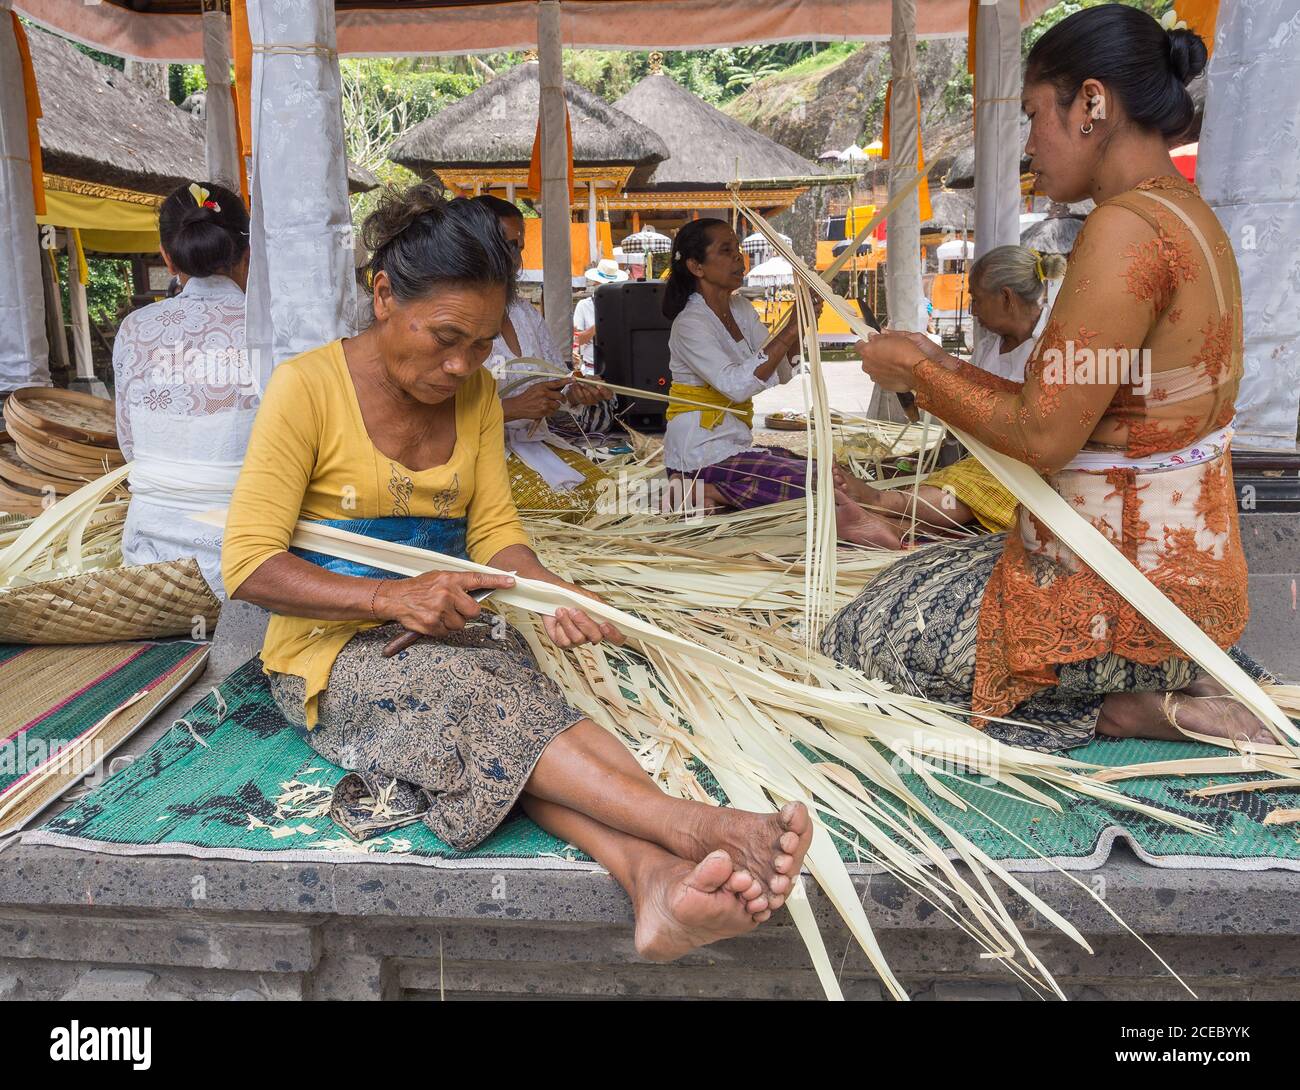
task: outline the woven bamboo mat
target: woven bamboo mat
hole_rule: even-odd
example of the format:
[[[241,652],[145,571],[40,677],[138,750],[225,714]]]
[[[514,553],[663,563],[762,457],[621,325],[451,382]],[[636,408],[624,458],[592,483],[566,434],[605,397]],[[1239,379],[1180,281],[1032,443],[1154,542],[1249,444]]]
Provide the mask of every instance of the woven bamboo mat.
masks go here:
[[[203,668],[210,645],[183,641],[161,643],[123,643],[77,646],[0,646],[0,690],[5,696],[0,712],[0,835],[18,829],[89,773],[144,724]]]

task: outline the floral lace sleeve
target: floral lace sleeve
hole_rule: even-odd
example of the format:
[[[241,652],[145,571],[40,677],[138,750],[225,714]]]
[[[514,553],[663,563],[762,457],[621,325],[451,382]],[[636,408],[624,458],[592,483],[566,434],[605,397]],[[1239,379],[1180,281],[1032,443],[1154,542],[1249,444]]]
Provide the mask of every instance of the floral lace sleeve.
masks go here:
[[[925,360],[914,369],[919,405],[1000,452],[1047,473],[1061,468],[1085,445],[1119,388],[1133,378],[1130,361],[1137,358],[1158,312],[1171,291],[1173,267],[1154,232],[1124,209],[1101,207],[1091,215],[1072,256],[1066,277],[1047,325],[1026,368],[1024,385],[989,383],[987,374],[966,363],[954,371]],[[1134,245],[1135,231],[1148,241]]]

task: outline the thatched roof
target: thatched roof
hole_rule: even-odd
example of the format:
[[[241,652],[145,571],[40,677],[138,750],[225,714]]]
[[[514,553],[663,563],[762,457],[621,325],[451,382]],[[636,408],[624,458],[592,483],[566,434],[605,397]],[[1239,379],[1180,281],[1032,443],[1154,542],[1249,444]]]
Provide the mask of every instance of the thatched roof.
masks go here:
[[[537,62],[522,63],[398,137],[388,151],[389,159],[428,178],[442,169],[488,167],[522,167],[529,163],[535,138],[539,98]],[[664,159],[669,153],[661,137],[577,84],[566,80],[564,86],[574,141],[575,165],[649,165]]]
[[[662,189],[722,186],[738,175],[741,180],[810,175],[821,172],[817,165],[709,105],[665,74],[652,74],[643,79],[615,103],[615,107],[663,137],[671,156],[654,169],[644,186]]]
[[[122,72],[99,63],[65,40],[31,26],[28,35],[43,115],[39,123],[44,171],[90,182],[164,195],[204,170],[203,127],[193,116],[129,78]]]
[[[203,122],[198,117],[134,81],[123,72],[97,62],[68,41],[31,26],[28,35],[43,115],[39,122],[44,170],[51,174],[163,196],[182,184],[202,178],[206,171]],[[371,172],[349,162],[349,191],[364,192],[380,183]]]

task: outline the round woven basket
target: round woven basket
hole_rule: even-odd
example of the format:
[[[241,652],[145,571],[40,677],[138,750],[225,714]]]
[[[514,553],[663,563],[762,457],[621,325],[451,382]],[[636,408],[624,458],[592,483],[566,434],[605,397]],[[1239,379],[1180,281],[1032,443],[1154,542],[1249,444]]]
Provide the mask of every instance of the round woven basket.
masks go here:
[[[208,635],[214,630],[221,606],[193,558],[117,567],[0,591],[0,642],[31,644],[86,644],[191,634],[201,617]]]
[[[6,404],[6,410],[31,428],[46,431],[83,443],[116,446],[114,404],[111,400],[57,387],[26,387],[12,392]]]

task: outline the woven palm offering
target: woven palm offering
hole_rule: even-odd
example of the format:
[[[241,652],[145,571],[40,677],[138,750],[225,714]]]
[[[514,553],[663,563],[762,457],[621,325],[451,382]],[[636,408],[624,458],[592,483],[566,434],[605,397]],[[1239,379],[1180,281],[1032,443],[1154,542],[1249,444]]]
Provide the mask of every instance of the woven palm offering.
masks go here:
[[[123,488],[128,466],[123,466],[77,489],[35,517],[0,524],[0,641],[39,644],[81,644],[193,634],[201,619],[204,631],[211,631],[221,606],[192,558],[141,565],[122,565],[121,542],[128,501]]]

